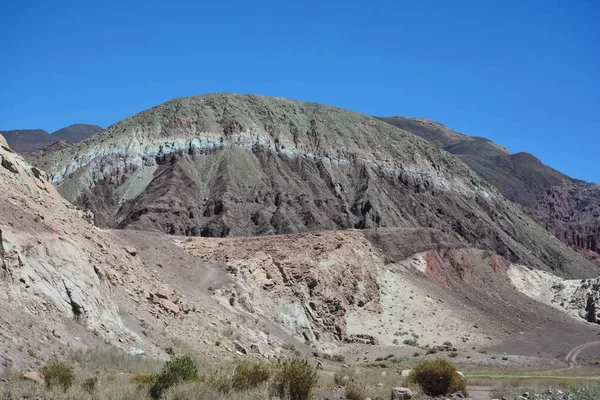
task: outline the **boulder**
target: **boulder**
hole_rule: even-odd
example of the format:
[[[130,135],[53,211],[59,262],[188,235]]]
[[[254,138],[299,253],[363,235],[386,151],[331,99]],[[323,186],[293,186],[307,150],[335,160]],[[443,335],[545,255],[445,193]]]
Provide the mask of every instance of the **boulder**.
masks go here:
[[[159,298],[164,299],[170,299],[170,297],[174,295],[174,291],[169,289],[163,289],[158,291],[154,294]]]
[[[412,392],[409,388],[401,387],[394,387],[392,390],[391,400],[407,400],[412,399],[413,395],[412,396]]]
[[[160,304],[165,310],[173,313],[177,315],[180,311],[179,307],[175,304],[167,299],[161,298],[160,300]]]
[[[136,256],[137,254],[137,249],[135,247],[131,246],[125,246],[124,248],[127,253],[132,256]]]
[[[35,371],[31,371],[24,374],[23,373],[23,378],[40,384],[44,384],[45,381],[43,376],[39,372]]]
[[[233,342],[233,343],[235,347],[235,350],[243,355],[247,355],[248,353],[247,349],[240,343],[237,340]]]
[[[401,375],[404,378],[410,377],[409,376],[412,371],[411,369],[404,369],[406,370],[402,370]]]
[[[16,163],[12,160],[10,160],[5,156],[1,158],[0,165],[9,171],[13,173],[18,174],[19,172]]]

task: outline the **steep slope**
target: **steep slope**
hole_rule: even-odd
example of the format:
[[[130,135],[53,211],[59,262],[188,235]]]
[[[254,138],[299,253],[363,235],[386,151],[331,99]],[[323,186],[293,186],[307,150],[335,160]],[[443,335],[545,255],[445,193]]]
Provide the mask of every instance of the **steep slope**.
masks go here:
[[[523,206],[526,213],[568,245],[573,246],[600,265],[600,186],[594,183],[587,183],[567,176],[543,164],[539,159],[528,153],[511,154],[500,146],[486,139],[468,136],[457,133],[442,125],[426,120],[401,117],[378,118],[408,131],[429,141],[458,156],[482,178],[496,187],[506,198]]]
[[[56,357],[65,359],[71,350],[92,347],[116,347],[134,354],[145,354],[156,357],[168,357],[167,350],[183,345],[204,357],[226,357],[235,347],[232,338],[223,338],[221,330],[235,328],[241,345],[249,348],[251,340],[264,346],[266,356],[272,354],[286,342],[307,353],[310,349],[271,322],[269,328],[270,336],[259,337],[258,327],[241,326],[247,315],[233,308],[222,306],[205,286],[229,285],[232,280],[224,269],[185,254],[173,237],[145,237],[136,249],[126,239],[93,226],[91,214],[80,211],[61,197],[49,181],[45,173],[29,165],[8,147],[0,134],[0,265],[0,371],[8,374],[33,369]],[[223,346],[203,345],[222,340]],[[269,324],[258,316],[254,316],[253,321]],[[168,272],[157,266],[159,259]]]
[[[219,94],[177,99],[143,112],[118,123],[67,150],[61,150],[42,159],[39,165],[50,173],[61,194],[71,201],[94,212],[97,224],[107,227],[144,229],[175,234],[209,236],[239,236],[297,232],[310,230],[382,227],[431,227],[456,236],[466,243],[494,251],[510,260],[568,275],[588,275],[596,272],[591,264],[550,236],[459,160],[436,146],[381,121],[356,113],[323,105],[257,96]]]
[[[81,141],[94,134],[102,130],[102,128],[96,125],[80,124],[74,124],[59,130],[50,134],[47,131],[39,129],[35,130],[18,130],[0,131],[5,138],[12,150],[21,153],[33,152],[47,147],[58,141],[66,141],[75,143]]]

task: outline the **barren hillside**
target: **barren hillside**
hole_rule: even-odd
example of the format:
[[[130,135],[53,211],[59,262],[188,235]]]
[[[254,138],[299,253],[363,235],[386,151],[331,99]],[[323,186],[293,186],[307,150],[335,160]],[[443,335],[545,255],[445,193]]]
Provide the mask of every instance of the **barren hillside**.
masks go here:
[[[290,233],[327,229],[390,227],[424,227],[438,229],[469,245],[492,251],[512,261],[570,276],[591,276],[596,270],[592,264],[551,236],[457,158],[437,147],[409,133],[364,115],[324,105],[258,96],[218,94],[172,100],[124,120],[83,142],[44,157],[38,165],[49,172],[60,193],[73,203],[93,211],[98,225],[104,227],[141,229],[180,235],[219,237]]]
[[[583,182],[567,176],[545,165],[533,155],[526,153],[513,154],[487,139],[462,135],[442,125],[427,120],[398,117],[380,119],[430,141],[460,158],[482,178],[494,186],[508,199],[523,206],[523,210],[537,222],[566,244],[576,249],[590,260],[600,265],[600,188],[599,184]]]

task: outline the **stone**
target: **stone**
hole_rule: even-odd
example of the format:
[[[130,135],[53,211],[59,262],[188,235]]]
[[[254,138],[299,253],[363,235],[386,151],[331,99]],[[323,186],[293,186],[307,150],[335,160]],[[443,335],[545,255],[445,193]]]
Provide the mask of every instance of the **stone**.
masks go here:
[[[124,248],[127,253],[132,256],[136,256],[137,254],[137,249],[135,247],[131,246],[125,246]]]
[[[377,386],[377,388],[383,388],[384,384],[383,386],[383,383],[378,383]]]
[[[178,314],[180,311],[179,307],[175,304],[167,299],[161,298],[160,301],[160,305],[166,310],[175,314]]]
[[[132,355],[141,355],[145,354],[145,351],[142,349],[137,348],[135,347],[131,347],[129,353]]]
[[[340,380],[340,382],[341,386],[345,386],[349,383],[350,379],[348,376],[343,376]]]
[[[39,372],[35,371],[31,371],[24,374],[23,373],[23,378],[29,380],[33,381],[40,384],[44,384],[45,381],[44,378]]]
[[[15,163],[5,157],[2,157],[0,164],[3,167],[9,171],[13,173],[18,174],[18,169]]]
[[[464,373],[463,373],[460,371],[456,371],[456,374],[460,376],[461,378],[465,379],[465,377]]]
[[[243,355],[247,355],[248,353],[247,349],[240,343],[237,340],[233,342],[233,343],[237,352],[241,353]]]
[[[170,297],[174,295],[174,291],[169,289],[161,289],[156,292],[155,295],[159,298],[168,300]]]
[[[401,375],[404,378],[410,377],[409,376],[412,371],[411,369],[404,369],[406,370],[402,370]]]
[[[394,387],[392,390],[391,400],[407,400],[412,399],[413,395],[412,396],[412,392],[409,388],[401,387]]]

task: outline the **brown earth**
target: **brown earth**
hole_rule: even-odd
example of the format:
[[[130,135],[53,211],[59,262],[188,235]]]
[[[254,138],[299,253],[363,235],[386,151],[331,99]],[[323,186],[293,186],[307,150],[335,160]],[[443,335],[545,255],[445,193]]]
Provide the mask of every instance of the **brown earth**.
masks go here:
[[[428,120],[400,117],[380,118],[380,119],[423,138],[437,145],[460,158],[482,178],[497,188],[507,199],[523,206],[523,210],[537,222],[566,244],[577,250],[596,264],[600,266],[600,186],[595,183],[588,183],[567,176],[543,164],[539,159],[528,153],[518,153],[514,154],[487,139],[459,134],[440,124]]]

